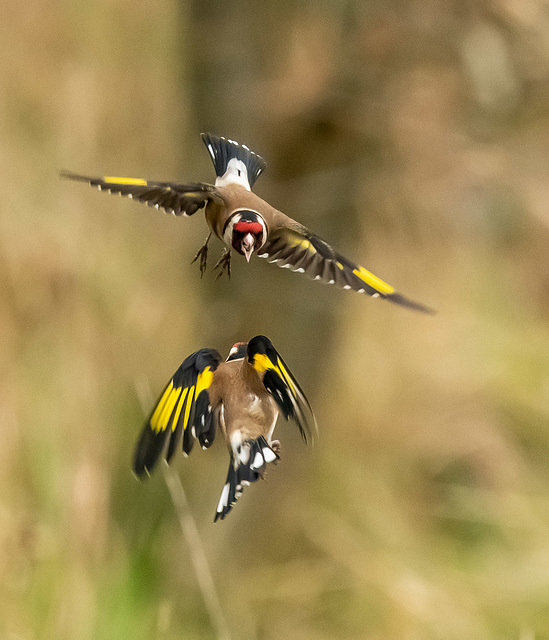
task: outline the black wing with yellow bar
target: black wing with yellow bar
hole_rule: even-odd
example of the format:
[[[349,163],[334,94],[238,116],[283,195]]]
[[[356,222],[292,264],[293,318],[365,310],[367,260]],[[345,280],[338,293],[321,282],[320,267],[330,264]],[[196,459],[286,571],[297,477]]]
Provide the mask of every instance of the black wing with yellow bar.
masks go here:
[[[213,349],[202,349],[185,359],[162,393],[143,430],[136,448],[133,467],[136,474],[142,476],[151,472],[162,455],[167,445],[165,458],[168,463],[182,438],[184,454],[189,455],[196,437],[203,448],[207,448],[212,444],[215,437],[216,425],[209,397],[208,390],[212,382],[214,373],[221,360],[219,353]]]
[[[175,215],[191,216],[207,204],[208,200],[217,198],[215,186],[207,183],[191,183],[184,185],[175,183],[150,181],[138,178],[112,177],[108,176],[99,178],[88,177],[68,172],[62,172],[61,176],[69,179],[86,182],[100,190],[130,198]]]
[[[270,341],[267,337],[260,335],[251,339],[247,348],[247,359],[260,376],[267,391],[272,395],[286,419],[293,419],[296,423],[305,442],[310,442],[317,429],[316,421],[309,402],[299,384]]]
[[[352,262],[337,252],[327,243],[304,227],[294,228],[288,227],[272,231],[265,245],[260,250],[258,255],[279,266],[304,274],[313,279],[372,296],[384,298],[397,304],[416,310],[432,314],[430,309],[422,304],[411,300],[396,292],[394,288],[363,267]]]

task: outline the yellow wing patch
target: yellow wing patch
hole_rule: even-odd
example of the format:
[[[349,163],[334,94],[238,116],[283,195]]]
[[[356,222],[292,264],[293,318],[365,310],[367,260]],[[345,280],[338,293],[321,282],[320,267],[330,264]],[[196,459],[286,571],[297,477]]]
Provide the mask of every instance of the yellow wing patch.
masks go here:
[[[135,185],[146,186],[148,181],[141,179],[135,178],[115,177],[107,176],[103,178],[104,182],[113,184],[126,185]]]
[[[297,249],[301,248],[311,253],[316,253],[316,249],[309,240],[305,239],[297,233],[293,232],[287,236],[286,243]]]
[[[188,388],[185,388],[182,393],[174,415],[174,418],[172,422],[172,431],[174,431],[177,425],[182,409],[186,397],[188,392]]]
[[[168,397],[161,415],[158,421],[158,424],[161,428],[163,430],[167,429],[170,418],[177,401],[181,393],[181,388],[174,388],[169,397]]]
[[[353,270],[353,274],[363,281],[369,286],[384,294],[390,294],[394,292],[394,288],[379,278],[363,267],[359,266]]]
[[[186,388],[174,387],[172,379],[165,390],[156,407],[150,420],[150,426],[152,430],[158,433],[166,430],[170,422],[170,417],[174,414],[171,423],[172,432],[176,428],[184,405],[185,409],[183,425],[183,431],[187,428],[192,408],[193,402],[203,390],[208,389],[212,382],[213,378],[213,372],[208,365],[198,376],[196,384]]]
[[[213,372],[211,371],[211,367],[207,366],[203,371],[203,372],[198,375],[196,386],[196,397],[198,397],[203,390],[209,388],[212,382],[213,378]]]
[[[280,360],[278,360],[278,364],[276,366],[266,354],[256,354],[254,357],[254,367],[258,373],[263,373],[269,370],[274,370],[279,376],[289,387],[294,395],[296,394],[296,389],[291,377]]]
[[[187,429],[188,424],[192,405],[194,397],[195,387],[194,385],[189,388],[188,394],[188,398],[185,406],[185,410],[183,426],[183,432]]]
[[[281,361],[279,361],[278,366],[279,364],[278,368],[281,373],[283,378],[286,382],[294,395],[297,395],[296,389],[291,376],[287,371]]]
[[[170,381],[157,405],[155,410],[152,415],[150,421],[151,428],[156,431],[160,431],[163,429],[159,425],[159,419],[163,412],[165,405],[173,390],[173,381]]]
[[[256,354],[254,357],[254,367],[259,373],[263,373],[269,369],[275,368],[270,359],[266,355],[262,354]]]

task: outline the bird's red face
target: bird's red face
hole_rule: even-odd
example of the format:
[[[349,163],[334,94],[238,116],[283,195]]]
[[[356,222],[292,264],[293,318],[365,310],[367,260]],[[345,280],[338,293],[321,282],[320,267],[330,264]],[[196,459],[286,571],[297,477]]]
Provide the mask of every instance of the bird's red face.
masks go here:
[[[227,226],[228,236],[227,243],[240,254],[245,256],[248,262],[253,252],[258,250],[264,243],[266,238],[266,226],[262,217],[254,211],[242,211],[235,214],[230,220]]]

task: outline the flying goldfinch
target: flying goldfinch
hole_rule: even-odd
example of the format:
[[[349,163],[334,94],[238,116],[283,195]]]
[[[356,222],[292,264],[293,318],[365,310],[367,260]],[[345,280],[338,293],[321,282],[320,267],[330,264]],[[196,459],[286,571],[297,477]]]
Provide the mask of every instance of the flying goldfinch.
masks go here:
[[[203,133],[202,138],[212,159],[216,173],[215,184],[159,182],[135,178],[109,177],[93,178],[62,171],[64,177],[87,182],[101,190],[129,197],[177,216],[191,216],[203,207],[210,232],[203,246],[198,251],[193,261],[199,260],[201,275],[206,270],[208,242],[213,232],[227,246],[214,269],[220,268],[219,276],[226,269],[230,277],[230,257],[233,249],[249,261],[253,253],[282,267],[305,274],[313,279],[376,297],[381,297],[403,306],[423,312],[432,312],[429,308],[396,292],[394,288],[360,265],[356,264],[337,252],[327,243],[304,226],[276,209],[252,192],[252,187],[266,165],[265,161],[246,146],[225,138]]]
[[[280,444],[272,436],[279,414],[295,421],[305,442],[309,442],[316,429],[316,421],[309,403],[298,383],[268,338],[260,335],[251,339],[249,343],[236,343],[223,363],[220,354],[215,349],[201,349],[185,359],[164,390],[143,430],[136,447],[133,468],[138,477],[150,474],[161,457],[169,462],[181,441],[184,455],[190,454],[196,438],[203,449],[210,447],[219,428],[229,450],[230,458],[228,474],[217,508],[214,522],[225,517],[242,493],[244,487],[262,477],[268,464],[279,460]]]

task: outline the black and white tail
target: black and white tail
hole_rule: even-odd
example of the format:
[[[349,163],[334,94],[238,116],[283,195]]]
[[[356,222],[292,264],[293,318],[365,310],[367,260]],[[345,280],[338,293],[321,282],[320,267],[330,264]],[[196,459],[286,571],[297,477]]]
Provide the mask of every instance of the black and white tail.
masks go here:
[[[265,161],[260,156],[253,152],[245,145],[241,145],[235,141],[205,133],[201,133],[201,137],[208,150],[213,162],[218,179],[226,178],[228,172],[235,173],[236,182],[240,182],[239,177],[245,179],[251,189],[261,172],[265,169],[266,165]],[[239,161],[229,166],[231,160]],[[237,167],[240,167],[242,162],[242,171]],[[245,172],[247,175],[240,175]]]
[[[242,494],[244,488],[262,477],[267,464],[273,462],[279,458],[278,454],[272,449],[263,435],[254,440],[245,441],[240,447],[240,452],[235,456],[231,456],[226,483],[223,488],[215,516],[214,522],[225,517]]]

